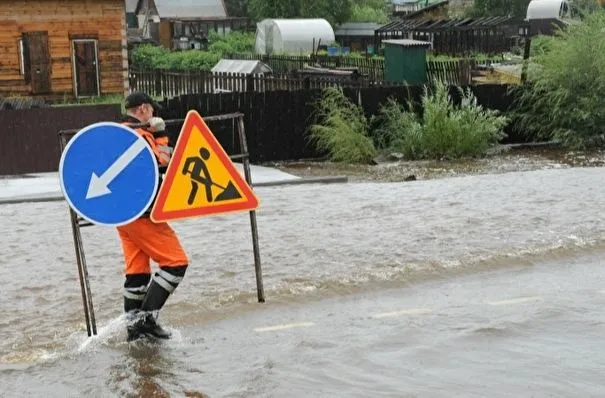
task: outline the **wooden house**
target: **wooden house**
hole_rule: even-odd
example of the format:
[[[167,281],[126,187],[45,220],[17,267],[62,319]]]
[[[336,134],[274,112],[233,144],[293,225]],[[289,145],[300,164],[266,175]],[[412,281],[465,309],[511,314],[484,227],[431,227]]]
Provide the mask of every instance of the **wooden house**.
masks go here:
[[[125,94],[128,90],[128,57],[126,45],[125,9],[124,0],[13,0],[0,2],[0,47],[3,55],[0,59],[0,96],[10,94],[53,98],[67,96],[87,97],[113,93]]]
[[[144,38],[152,39],[168,49],[183,49],[202,48],[206,43],[208,34],[211,29],[220,34],[225,34],[232,30],[245,28],[248,24],[247,18],[237,18],[228,17],[224,1],[220,0],[139,0],[135,12],[138,19],[138,26]]]

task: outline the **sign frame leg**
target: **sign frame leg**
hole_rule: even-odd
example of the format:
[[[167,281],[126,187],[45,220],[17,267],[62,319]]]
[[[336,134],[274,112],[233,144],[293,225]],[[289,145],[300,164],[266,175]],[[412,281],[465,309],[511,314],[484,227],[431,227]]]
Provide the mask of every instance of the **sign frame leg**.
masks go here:
[[[88,336],[97,335],[96,322],[92,300],[92,295],[89,282],[89,277],[84,253],[79,222],[74,211],[70,209],[75,250],[83,302]]]
[[[257,297],[259,303],[264,303],[265,299],[261,264],[256,215],[255,210],[249,211],[251,227],[256,279],[257,289]],[[246,181],[248,185],[252,186],[250,167],[250,165],[246,140],[243,115],[239,115],[238,120],[238,132],[240,143],[242,153],[246,155],[242,158],[243,167]]]
[[[73,239],[79,278],[85,317],[87,332],[88,336],[97,335],[97,330],[91,291],[89,282],[89,278],[84,251],[80,228],[80,222],[76,213],[70,208],[69,208]],[[61,152],[64,150],[67,142],[65,134],[73,134],[73,131],[63,131],[59,132]]]

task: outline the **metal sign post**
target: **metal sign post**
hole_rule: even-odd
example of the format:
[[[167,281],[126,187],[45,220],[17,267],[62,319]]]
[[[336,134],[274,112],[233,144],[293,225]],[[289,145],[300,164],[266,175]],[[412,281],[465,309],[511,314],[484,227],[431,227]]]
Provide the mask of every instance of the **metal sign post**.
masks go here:
[[[72,229],[79,279],[81,288],[84,311],[88,336],[97,335],[96,323],[92,299],[92,294],[90,289],[88,273],[80,229],[82,227],[93,225],[80,217],[69,207],[71,225]],[[59,133],[60,148],[62,153],[69,139],[78,132],[76,130],[64,130]]]
[[[97,330],[90,284],[81,232],[82,227],[95,225],[78,215],[71,207],[69,209],[78,271],[88,336],[97,335]],[[202,119],[206,122],[232,120],[237,123],[237,131],[241,148],[241,153],[228,156],[232,160],[241,160],[243,165],[245,179],[248,185],[252,185],[248,150],[242,113],[233,113],[206,117]],[[253,251],[258,303],[265,303],[257,226],[255,209],[249,211],[251,227]],[[59,131],[59,137],[60,147],[62,155],[70,140],[81,130],[73,129]],[[166,125],[175,125],[182,124],[184,119],[165,120]],[[142,126],[130,126],[134,128]]]

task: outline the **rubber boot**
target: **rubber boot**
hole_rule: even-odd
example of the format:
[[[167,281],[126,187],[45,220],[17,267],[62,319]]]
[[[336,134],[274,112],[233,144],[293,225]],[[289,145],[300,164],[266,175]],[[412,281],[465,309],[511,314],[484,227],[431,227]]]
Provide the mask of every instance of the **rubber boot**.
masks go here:
[[[142,335],[139,324],[141,323],[142,314],[140,309],[135,309],[127,312],[126,317],[127,341],[131,342],[140,338]]]
[[[142,314],[140,320],[136,324],[139,333],[152,336],[161,339],[168,339],[171,337],[171,333],[160,326],[157,322],[156,318],[152,313],[158,311],[162,308],[171,293],[166,290],[153,279],[150,284],[146,295],[141,307]]]
[[[124,311],[126,314],[127,341],[132,341],[138,339],[141,335],[136,324],[140,317],[140,310],[147,290],[147,286],[151,278],[151,274],[132,274],[127,276],[124,285]]]
[[[140,323],[141,313],[140,309],[142,304],[142,300],[135,300],[124,297],[124,309],[126,314],[126,318],[127,340],[129,342],[136,340],[141,337],[141,333],[139,329],[138,323]]]

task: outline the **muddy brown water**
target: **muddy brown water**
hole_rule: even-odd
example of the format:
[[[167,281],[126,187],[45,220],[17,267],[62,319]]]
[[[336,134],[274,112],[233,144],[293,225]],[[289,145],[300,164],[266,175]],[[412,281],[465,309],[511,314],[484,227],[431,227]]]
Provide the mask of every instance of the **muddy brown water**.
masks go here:
[[[256,188],[262,204],[257,214],[267,303],[257,304],[249,223],[246,213],[173,223],[192,261],[185,279],[159,317],[174,332],[174,338],[168,342],[127,344],[121,312],[122,262],[118,237],[112,228],[90,227],[82,229],[99,332],[96,338],[86,336],[68,212],[65,202],[0,205],[0,220],[4,228],[0,246],[0,275],[3,285],[0,312],[0,396],[90,397],[135,396],[253,397],[318,396],[601,396],[604,372],[603,315],[605,273],[599,262],[605,246],[605,174],[603,168],[569,168],[398,183],[359,183]]]

